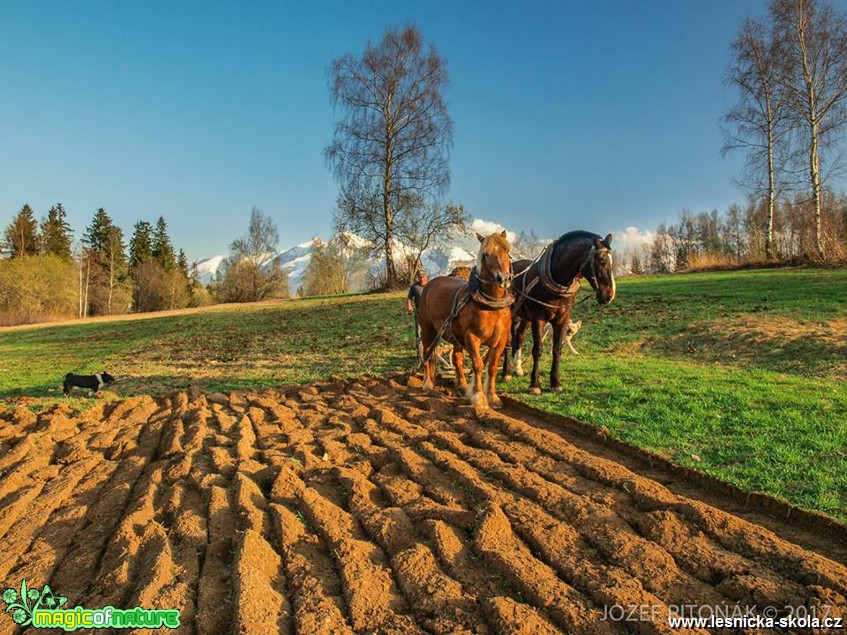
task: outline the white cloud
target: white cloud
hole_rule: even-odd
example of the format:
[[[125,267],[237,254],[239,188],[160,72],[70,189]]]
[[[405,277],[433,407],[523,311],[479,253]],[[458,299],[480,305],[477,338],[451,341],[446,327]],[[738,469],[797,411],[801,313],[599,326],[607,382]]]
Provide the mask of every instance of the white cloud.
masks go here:
[[[649,230],[640,231],[637,227],[631,226],[625,229],[613,233],[612,247],[618,253],[622,254],[629,250],[634,250],[639,248],[644,244],[652,242],[655,237],[655,232]]]
[[[500,224],[494,221],[489,221],[482,219],[474,218],[471,224],[471,230],[481,235],[481,236],[486,237],[496,232],[501,232],[506,228]],[[514,243],[518,235],[512,231],[506,230],[508,243]]]

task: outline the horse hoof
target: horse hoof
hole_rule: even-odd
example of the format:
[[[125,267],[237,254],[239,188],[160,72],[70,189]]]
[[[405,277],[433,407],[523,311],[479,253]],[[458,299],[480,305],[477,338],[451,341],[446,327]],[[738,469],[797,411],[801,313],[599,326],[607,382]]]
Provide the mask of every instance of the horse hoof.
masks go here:
[[[542,392],[540,387],[531,387],[530,389],[530,393],[534,395],[540,395],[541,393]]]
[[[490,397],[488,401],[491,408],[498,410],[502,408],[503,404],[502,400],[498,397]]]
[[[563,390],[564,390],[562,386],[553,386],[555,387],[551,387],[552,392],[559,393],[563,392]]]
[[[513,377],[511,376],[513,375],[505,375],[503,379],[505,381],[511,381]]]
[[[525,372],[521,369],[516,369],[515,374],[515,375],[519,377],[524,376]]]
[[[470,398],[470,402],[473,407],[478,411],[485,411],[489,405],[484,393],[480,392],[478,393],[474,393]]]

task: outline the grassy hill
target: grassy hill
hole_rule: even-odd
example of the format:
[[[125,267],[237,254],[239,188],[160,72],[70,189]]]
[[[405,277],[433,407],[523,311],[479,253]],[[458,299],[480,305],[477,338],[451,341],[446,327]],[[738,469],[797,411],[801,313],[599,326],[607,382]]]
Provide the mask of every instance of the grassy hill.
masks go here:
[[[576,309],[585,326],[574,340],[581,356],[564,355],[565,393],[526,395],[527,378],[518,378],[500,387],[531,404],[605,427],[612,435],[720,477],[747,489],[766,491],[807,508],[847,518],[847,274],[846,270],[794,269],[627,278],[619,281],[617,301],[601,309],[589,300]],[[65,372],[94,372],[106,368],[120,379],[111,392],[117,395],[158,394],[193,385],[205,390],[227,390],[312,381],[330,376],[393,372],[414,369],[412,322],[403,312],[403,293],[228,307],[176,316],[7,331],[0,331],[0,400],[24,402],[37,410],[61,398],[60,383]],[[78,396],[71,401],[79,409],[90,405],[89,398]],[[549,353],[541,363],[545,382],[549,367]]]

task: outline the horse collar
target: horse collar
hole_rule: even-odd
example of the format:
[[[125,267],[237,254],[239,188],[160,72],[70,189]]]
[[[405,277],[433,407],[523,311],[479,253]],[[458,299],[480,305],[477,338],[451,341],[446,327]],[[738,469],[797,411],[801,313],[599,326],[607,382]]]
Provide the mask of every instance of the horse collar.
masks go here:
[[[596,284],[596,270],[593,256],[597,251],[596,247],[593,243],[584,260],[580,263],[574,276],[569,285],[562,285],[553,278],[552,269],[552,260],[554,249],[554,243],[552,243],[545,248],[538,262],[538,277],[543,286],[556,295],[561,296],[573,295],[572,287],[574,280],[580,280],[584,275],[582,270],[587,264],[591,263],[591,275],[589,279],[593,284]]]
[[[570,294],[570,285],[565,286],[559,283],[553,278],[552,269],[552,259],[555,248],[553,242],[545,248],[545,249],[539,261],[538,276],[543,286],[557,296],[566,296]]]
[[[512,305],[515,299],[513,294],[509,291],[503,296],[499,298],[489,295],[483,291],[480,283],[485,282],[494,283],[490,280],[483,280],[479,275],[475,266],[472,271],[468,285],[470,298],[484,309],[499,309],[506,308]]]

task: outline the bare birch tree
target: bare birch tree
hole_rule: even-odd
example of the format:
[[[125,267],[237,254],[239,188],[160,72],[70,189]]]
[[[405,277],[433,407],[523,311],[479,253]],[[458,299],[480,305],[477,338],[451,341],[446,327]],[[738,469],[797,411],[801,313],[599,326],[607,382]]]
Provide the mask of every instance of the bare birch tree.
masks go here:
[[[826,257],[822,228],[822,154],[833,146],[847,122],[847,16],[830,5],[816,0],[772,0],[770,8],[776,42],[779,47],[779,58],[785,62],[781,82],[788,95],[790,106],[807,145],[809,178],[814,206],[815,250],[821,259]]]
[[[361,56],[348,53],[333,61],[330,73],[330,89],[332,104],[342,117],[335,125],[333,139],[325,151],[325,157],[339,185],[339,224],[370,241],[385,253],[387,287],[391,288],[399,285],[395,262],[394,245],[398,215],[410,210],[402,205],[411,196],[437,197],[445,192],[449,184],[448,156],[452,143],[452,124],[443,95],[448,82],[446,64],[433,45],[425,46],[420,32],[412,25],[402,29],[390,28],[377,45],[369,43]]]
[[[468,226],[472,219],[463,206],[451,203],[445,205],[436,201],[424,201],[418,198],[411,208],[400,218],[397,227],[397,236],[411,250],[408,256],[409,264],[407,271],[409,278],[405,283],[412,284],[415,273],[420,266],[423,253],[429,248],[444,246],[449,239],[468,234]]]
[[[738,91],[738,103],[723,116],[725,139],[721,154],[740,149],[746,153],[745,185],[757,199],[762,198],[766,205],[765,250],[767,259],[775,258],[773,234],[775,204],[778,191],[778,167],[782,167],[787,150],[785,142],[790,129],[785,90],[779,80],[779,69],[776,48],[764,25],[760,21],[748,18],[743,23],[739,34],[730,47],[734,56],[725,81]]]

